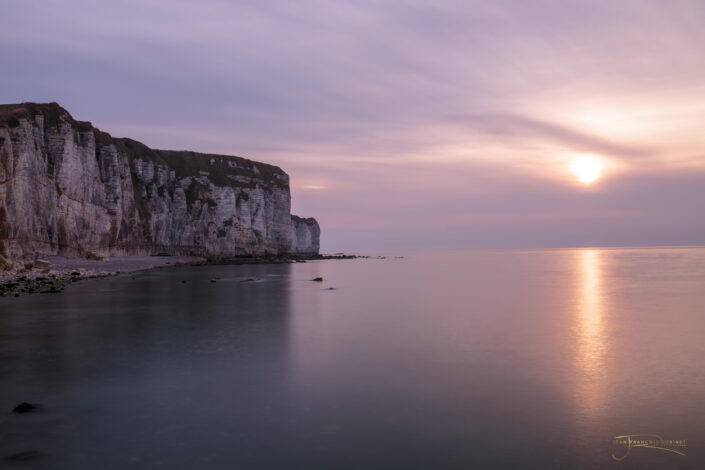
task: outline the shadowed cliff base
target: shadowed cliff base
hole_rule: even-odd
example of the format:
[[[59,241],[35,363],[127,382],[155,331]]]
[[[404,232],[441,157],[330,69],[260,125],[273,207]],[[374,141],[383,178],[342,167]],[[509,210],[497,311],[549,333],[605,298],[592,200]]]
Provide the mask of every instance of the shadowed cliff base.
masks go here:
[[[97,258],[165,252],[171,255],[207,256],[317,254],[319,250],[320,229],[316,220],[292,216],[288,175],[278,167],[234,156],[152,149],[141,143],[127,138],[115,138],[85,122],[76,120],[58,103],[0,105],[0,255],[12,259],[30,259],[54,255]]]

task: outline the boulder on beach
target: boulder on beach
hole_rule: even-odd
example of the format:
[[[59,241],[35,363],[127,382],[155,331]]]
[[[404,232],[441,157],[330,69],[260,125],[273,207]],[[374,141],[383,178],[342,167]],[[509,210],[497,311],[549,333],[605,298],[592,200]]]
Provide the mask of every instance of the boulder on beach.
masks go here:
[[[0,255],[0,270],[10,270],[14,268],[13,262],[4,256]]]
[[[52,263],[48,261],[43,259],[37,259],[33,261],[35,267],[39,269],[45,269],[50,267]]]
[[[87,251],[84,256],[85,258],[89,260],[102,261],[108,261],[108,257],[99,255],[91,251]]]

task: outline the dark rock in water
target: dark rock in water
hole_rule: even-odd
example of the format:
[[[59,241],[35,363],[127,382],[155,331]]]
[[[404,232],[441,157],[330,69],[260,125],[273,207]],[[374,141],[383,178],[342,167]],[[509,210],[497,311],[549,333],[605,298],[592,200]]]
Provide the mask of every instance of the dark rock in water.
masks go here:
[[[185,284],[188,282],[185,280],[180,281],[184,284]]]
[[[32,411],[38,408],[40,406],[39,405],[26,402],[22,402],[13,409],[13,412],[18,413],[24,413]]]
[[[321,277],[317,277],[313,279],[310,281],[317,282],[323,282],[323,278]]]
[[[329,288],[326,289],[328,290],[335,290],[337,289],[333,287],[329,287]]]
[[[241,280],[240,282],[243,283],[253,282],[256,280],[252,278],[248,278],[248,279]]]
[[[215,283],[216,281],[216,279],[211,279],[210,281],[211,283]]]
[[[62,292],[57,288],[55,287],[51,287],[51,288],[44,290],[38,291],[41,293],[58,293]]]
[[[4,456],[3,460],[7,462],[16,462],[16,463],[29,461],[41,457],[42,453],[38,451],[34,450],[25,451],[11,454]]]

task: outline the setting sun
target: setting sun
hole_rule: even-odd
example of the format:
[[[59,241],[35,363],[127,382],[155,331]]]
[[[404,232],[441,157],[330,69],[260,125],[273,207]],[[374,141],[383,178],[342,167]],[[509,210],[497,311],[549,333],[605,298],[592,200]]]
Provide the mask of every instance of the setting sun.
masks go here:
[[[601,167],[600,161],[592,157],[582,157],[573,161],[571,168],[574,175],[575,174],[580,181],[586,184],[590,184],[599,178]]]

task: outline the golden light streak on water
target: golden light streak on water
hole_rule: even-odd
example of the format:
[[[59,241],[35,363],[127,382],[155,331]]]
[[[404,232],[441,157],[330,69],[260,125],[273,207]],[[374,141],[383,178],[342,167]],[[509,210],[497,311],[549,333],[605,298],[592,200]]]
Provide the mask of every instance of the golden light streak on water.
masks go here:
[[[596,418],[604,404],[605,392],[605,357],[607,350],[607,344],[605,335],[607,312],[603,253],[599,250],[591,249],[577,251],[577,263],[578,281],[576,285],[576,337],[577,341],[576,370],[577,381],[576,394],[583,417],[589,420]]]

